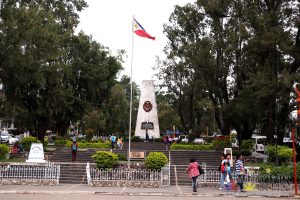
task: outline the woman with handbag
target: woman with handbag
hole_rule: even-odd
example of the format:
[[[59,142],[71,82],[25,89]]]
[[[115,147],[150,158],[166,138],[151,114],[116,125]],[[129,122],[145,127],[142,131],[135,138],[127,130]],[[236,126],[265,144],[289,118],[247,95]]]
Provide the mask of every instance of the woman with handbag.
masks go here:
[[[190,161],[190,163],[187,169],[186,168],[186,172],[190,175],[189,176],[192,180],[192,182],[193,192],[197,192],[197,179],[200,174],[198,167],[199,165],[194,158],[191,158]]]

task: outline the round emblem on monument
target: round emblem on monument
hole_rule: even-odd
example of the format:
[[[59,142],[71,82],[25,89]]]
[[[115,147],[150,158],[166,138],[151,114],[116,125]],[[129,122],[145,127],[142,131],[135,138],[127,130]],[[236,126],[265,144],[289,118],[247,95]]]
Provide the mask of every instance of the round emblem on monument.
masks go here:
[[[145,101],[143,105],[143,107],[144,111],[149,112],[152,110],[152,105],[150,101]]]

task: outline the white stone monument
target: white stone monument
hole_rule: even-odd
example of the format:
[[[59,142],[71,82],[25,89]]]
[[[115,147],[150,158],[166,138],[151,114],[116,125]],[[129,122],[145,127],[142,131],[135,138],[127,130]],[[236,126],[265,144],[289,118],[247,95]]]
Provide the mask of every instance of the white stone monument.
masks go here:
[[[158,120],[157,107],[154,88],[154,81],[152,80],[143,80],[141,88],[141,92],[140,96],[138,113],[137,118],[135,133],[135,136],[140,136],[138,137],[146,139],[146,130],[147,130],[149,138],[159,138],[160,136],[159,125]]]
[[[28,158],[29,159],[25,161],[31,163],[44,163],[47,161],[45,160],[44,159],[44,155],[43,144],[41,143],[32,143],[31,146]]]

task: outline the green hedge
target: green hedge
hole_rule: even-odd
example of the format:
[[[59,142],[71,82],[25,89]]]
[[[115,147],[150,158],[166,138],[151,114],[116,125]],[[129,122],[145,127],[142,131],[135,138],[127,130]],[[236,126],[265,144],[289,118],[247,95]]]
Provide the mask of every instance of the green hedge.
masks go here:
[[[20,143],[23,147],[25,151],[29,151],[32,143],[42,143],[35,137],[29,136],[24,138],[23,138]]]
[[[95,148],[104,149],[108,149],[112,146],[111,145],[110,141],[106,141],[105,143],[101,142],[86,142],[84,141],[80,142],[81,141],[77,142],[78,146],[78,148]],[[66,147],[71,147],[72,143],[72,141],[67,141],[66,143]]]
[[[5,159],[6,157],[6,155],[9,151],[9,147],[5,144],[0,144],[0,159]]]
[[[252,165],[255,166],[259,166],[260,168],[259,173],[263,175],[267,174],[276,175],[280,174],[281,175],[290,177],[291,181],[293,178],[293,165],[289,165],[285,164],[280,166],[275,166],[274,164],[270,163],[247,163],[246,166]],[[300,163],[297,163],[297,173],[298,175],[297,177],[300,181],[300,175],[299,177],[300,171]]]
[[[175,144],[175,143],[171,145],[171,150],[213,150],[214,148],[213,144]]]
[[[105,151],[97,151],[92,157],[94,160],[98,168],[101,169],[112,168],[117,164],[118,160],[118,155],[114,153]]]
[[[145,165],[147,169],[154,170],[161,170],[161,168],[165,166],[168,162],[168,157],[167,159],[166,155],[161,152],[153,152],[149,153],[145,160]]]

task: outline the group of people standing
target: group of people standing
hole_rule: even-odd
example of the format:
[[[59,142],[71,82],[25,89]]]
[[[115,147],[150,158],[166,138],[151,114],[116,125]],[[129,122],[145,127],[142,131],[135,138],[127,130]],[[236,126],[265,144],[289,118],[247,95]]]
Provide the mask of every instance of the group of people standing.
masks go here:
[[[244,179],[245,169],[244,171],[243,159],[242,155],[239,155],[236,157],[235,166],[236,180],[233,179],[231,172],[231,154],[222,154],[221,157],[221,163],[219,169],[220,173],[221,171],[220,180],[220,190],[230,191],[235,185],[239,186],[239,190],[242,191],[244,191],[243,183]]]
[[[220,176],[220,190],[229,191],[233,189],[235,190],[238,188],[233,188],[235,185],[238,186],[240,191],[243,192],[244,190],[244,185],[243,185],[245,170],[244,171],[243,158],[241,154],[236,157],[235,166],[236,179],[234,180],[231,173],[231,154],[222,154],[221,157],[221,163],[219,169],[221,175]],[[192,184],[193,192],[197,192],[197,179],[201,174],[201,166],[194,158],[190,158],[190,163],[186,171],[189,175],[189,176],[192,180]]]
[[[115,149],[115,144],[117,144],[118,148],[121,149],[123,148],[123,142],[124,144],[123,139],[122,137],[117,138],[113,132],[110,138],[111,144],[111,149]]]

